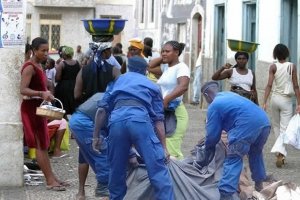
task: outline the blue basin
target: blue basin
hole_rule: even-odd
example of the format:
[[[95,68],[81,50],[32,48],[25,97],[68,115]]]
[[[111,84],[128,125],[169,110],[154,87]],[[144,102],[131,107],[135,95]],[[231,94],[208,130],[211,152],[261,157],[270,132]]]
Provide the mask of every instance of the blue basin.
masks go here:
[[[85,19],[83,20],[82,20],[84,24],[85,30],[91,34],[92,35],[116,35],[120,33],[124,28],[125,26],[125,22],[128,20],[122,19]]]

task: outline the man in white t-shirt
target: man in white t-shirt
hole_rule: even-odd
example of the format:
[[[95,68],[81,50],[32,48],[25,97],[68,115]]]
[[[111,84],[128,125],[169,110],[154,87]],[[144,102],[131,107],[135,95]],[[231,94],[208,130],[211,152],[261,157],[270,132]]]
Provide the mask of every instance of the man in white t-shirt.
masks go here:
[[[191,104],[196,105],[198,105],[200,101],[201,97],[200,89],[201,87],[201,82],[202,68],[202,64],[201,53],[200,51],[197,59],[196,64],[194,71],[193,88],[193,99],[191,103]]]
[[[55,66],[55,62],[52,58],[48,58],[46,64],[46,68],[45,73],[48,80],[53,83],[53,87],[54,86],[56,85],[55,78],[56,71]]]

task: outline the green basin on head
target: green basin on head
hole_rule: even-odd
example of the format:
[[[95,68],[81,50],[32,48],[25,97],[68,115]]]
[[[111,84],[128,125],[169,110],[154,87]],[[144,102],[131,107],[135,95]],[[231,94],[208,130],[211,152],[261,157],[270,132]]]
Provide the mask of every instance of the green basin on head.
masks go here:
[[[124,28],[125,26],[125,22],[128,20],[122,19],[86,19],[82,20],[84,24],[85,30],[92,35],[116,35],[120,33]]]
[[[228,40],[228,44],[229,48],[233,51],[240,51],[249,53],[253,53],[257,48],[257,47],[259,44],[257,43],[245,41],[240,40],[226,39]]]

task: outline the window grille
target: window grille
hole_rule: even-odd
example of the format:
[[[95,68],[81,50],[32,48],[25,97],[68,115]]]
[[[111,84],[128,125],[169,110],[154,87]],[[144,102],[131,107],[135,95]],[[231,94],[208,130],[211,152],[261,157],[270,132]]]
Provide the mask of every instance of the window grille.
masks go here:
[[[62,19],[62,15],[60,14],[40,14],[40,19],[43,20],[41,19],[54,20],[61,20]]]

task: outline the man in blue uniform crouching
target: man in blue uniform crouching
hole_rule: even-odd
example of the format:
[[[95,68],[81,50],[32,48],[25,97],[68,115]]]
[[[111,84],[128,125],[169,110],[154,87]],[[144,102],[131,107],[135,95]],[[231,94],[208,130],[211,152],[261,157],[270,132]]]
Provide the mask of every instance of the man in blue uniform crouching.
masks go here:
[[[232,92],[219,92],[219,87],[217,82],[212,81],[206,83],[201,89],[201,91],[209,105],[207,113],[206,134],[205,147],[206,155],[201,164],[203,166],[208,165],[211,160],[212,160],[216,144],[220,141],[222,129],[228,133],[228,151],[223,166],[223,175],[218,186],[221,200],[232,200],[234,192],[237,192],[239,180],[243,165],[243,156],[248,154],[249,160],[249,165],[251,172],[251,176],[255,184],[255,190],[262,190],[262,182],[267,179],[263,157],[263,148],[268,138],[270,131],[270,123],[265,111],[249,100],[239,95]]]
[[[95,124],[94,138],[96,138],[103,121],[102,119],[105,114],[110,114],[108,125],[109,129],[108,146],[108,155],[111,169],[109,175],[109,191],[111,200],[123,200],[127,190],[126,183],[126,162],[128,159],[128,152],[132,145],[134,146],[145,162],[146,167],[149,179],[154,190],[156,200],[170,200],[174,199],[172,184],[165,161],[168,156],[165,139],[163,100],[159,87],[149,80],[145,75],[148,64],[142,57],[134,56],[128,59],[128,66],[129,72],[120,76],[115,82],[111,92],[106,92],[102,100],[98,103],[99,108],[96,115]]]

